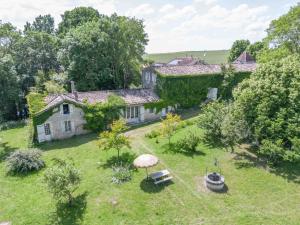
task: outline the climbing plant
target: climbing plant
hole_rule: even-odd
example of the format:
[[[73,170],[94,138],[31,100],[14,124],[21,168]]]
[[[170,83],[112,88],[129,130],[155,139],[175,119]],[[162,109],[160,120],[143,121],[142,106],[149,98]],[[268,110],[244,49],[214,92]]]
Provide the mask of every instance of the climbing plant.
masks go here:
[[[120,116],[122,111],[125,107],[125,103],[123,99],[121,97],[114,95],[109,95],[107,101],[103,103],[99,103],[91,104],[86,103],[86,107],[84,107],[84,117],[85,117],[87,124],[86,122],[85,128],[93,131],[98,132],[106,129],[108,125],[112,123],[115,120],[119,119]]]
[[[224,80],[224,73],[209,74],[187,75],[164,75],[157,73],[157,83],[156,90],[158,94],[163,100],[167,104],[172,105],[179,104],[181,107],[186,108],[191,107],[197,105],[206,100],[209,87],[210,88],[217,88],[222,89],[222,85]],[[240,82],[251,74],[250,72],[235,72],[233,77],[231,77],[230,86],[230,91],[226,90],[226,94],[223,98],[227,98],[232,95],[227,93],[231,92],[235,85]]]

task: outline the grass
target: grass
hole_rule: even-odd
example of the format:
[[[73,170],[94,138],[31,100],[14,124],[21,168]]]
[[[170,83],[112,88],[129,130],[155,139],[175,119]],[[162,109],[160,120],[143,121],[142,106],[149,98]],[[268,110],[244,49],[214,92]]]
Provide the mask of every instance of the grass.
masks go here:
[[[168,149],[167,140],[163,138],[158,139],[159,143],[154,139],[145,139],[144,134],[159,127],[159,122],[128,131],[132,144],[132,150],[123,150],[123,157],[130,160],[142,153],[153,153],[159,157],[161,163],[149,170],[153,171],[168,168],[174,177],[173,182],[168,185],[155,186],[145,180],[145,171],[141,169],[134,172],[132,180],[122,185],[111,184],[111,165],[115,163],[116,151],[100,151],[96,144],[97,135],[91,134],[60,141],[48,143],[39,147],[44,151],[43,158],[49,168],[53,163],[52,158],[58,157],[64,159],[72,158],[82,174],[82,182],[78,191],[75,206],[71,208],[61,205],[57,205],[42,183],[42,178],[45,170],[22,177],[7,176],[5,172],[5,163],[0,160],[0,221],[12,221],[13,225],[24,224],[299,224],[300,218],[300,179],[300,165],[295,165],[291,167],[281,167],[277,170],[266,170],[259,164],[254,155],[242,149],[233,154],[227,152],[221,149],[213,148],[202,143],[198,147],[197,154],[190,155],[173,152]],[[224,193],[213,193],[207,190],[202,183],[206,168],[212,171],[214,158],[218,158],[222,171],[225,177],[228,190]],[[0,132],[0,137],[13,149],[26,146],[26,127]],[[172,139],[172,143],[183,137],[188,131],[201,132],[196,126],[192,125],[178,131]]]
[[[191,56],[199,58],[210,64],[217,64],[226,63],[229,52],[228,50],[212,50],[208,51],[185,51],[181,52],[163,53],[146,54],[144,57],[146,59],[150,59],[156,61],[154,62],[166,63],[177,57],[182,57]],[[204,57],[204,53],[206,54]]]

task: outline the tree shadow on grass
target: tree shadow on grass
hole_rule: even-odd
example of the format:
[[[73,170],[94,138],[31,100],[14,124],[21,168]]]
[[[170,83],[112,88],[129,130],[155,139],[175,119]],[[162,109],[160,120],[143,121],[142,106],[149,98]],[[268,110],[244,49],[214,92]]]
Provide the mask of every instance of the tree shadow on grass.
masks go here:
[[[236,152],[234,158],[232,158],[236,161],[234,163],[237,169],[246,168],[256,167],[266,169],[267,167],[267,163],[257,157],[254,153],[251,153],[247,151],[242,151],[244,152]]]
[[[261,168],[267,170],[271,173],[276,174],[274,175],[280,176],[287,180],[291,182],[298,183],[300,184],[300,163],[292,163],[286,162],[280,163],[276,165],[268,165],[266,161],[262,159],[261,159],[250,150],[248,151],[236,152],[234,158],[235,162],[234,163],[237,169],[246,168],[254,168],[252,167]]]
[[[4,161],[13,151],[14,151],[18,149],[10,146],[9,146],[7,142],[3,143],[0,143],[0,162]]]
[[[56,211],[51,214],[53,215],[50,215],[50,220],[48,224],[55,225],[77,225],[82,224],[83,216],[85,212],[87,203],[86,199],[87,193],[88,192],[85,192],[75,198],[72,206],[67,205],[69,204],[63,203],[57,203],[56,207]]]
[[[269,170],[270,172],[282,177],[290,182],[294,182],[295,183],[300,184],[300,163],[291,163],[285,162],[287,163],[282,163],[276,166],[270,167]]]
[[[171,180],[164,183],[159,184],[155,185],[153,180],[149,178],[149,179],[146,178],[142,180],[140,184],[140,188],[145,192],[150,193],[157,193],[161,191],[166,187],[175,183],[172,181]]]
[[[133,153],[126,152],[121,154],[119,159],[119,161],[117,156],[114,156],[109,159],[103,164],[102,164],[99,166],[105,169],[110,168],[111,168],[119,163],[123,165],[132,165],[132,164],[134,160],[137,156],[137,155]]]
[[[192,157],[193,158],[195,156],[202,156],[207,155],[204,152],[200,151],[197,149],[194,151],[190,151],[182,148],[176,143],[171,143],[170,145],[167,143],[162,146],[163,152],[166,153],[180,154],[184,155],[188,157]]]

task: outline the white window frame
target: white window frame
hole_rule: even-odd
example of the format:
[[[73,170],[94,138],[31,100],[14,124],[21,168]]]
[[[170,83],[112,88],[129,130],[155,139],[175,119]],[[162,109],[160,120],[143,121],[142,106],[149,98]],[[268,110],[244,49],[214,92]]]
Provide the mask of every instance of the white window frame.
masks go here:
[[[64,131],[67,132],[72,132],[72,123],[69,119],[68,121],[64,121]]]
[[[44,125],[44,129],[45,135],[51,135],[51,131],[50,124],[49,123],[45,123]]]

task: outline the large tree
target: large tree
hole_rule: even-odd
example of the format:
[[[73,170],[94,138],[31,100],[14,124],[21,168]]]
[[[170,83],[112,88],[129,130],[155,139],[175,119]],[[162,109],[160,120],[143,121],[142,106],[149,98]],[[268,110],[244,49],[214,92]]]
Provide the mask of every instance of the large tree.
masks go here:
[[[233,44],[230,50],[229,56],[228,57],[228,61],[231,62],[232,62],[238,58],[241,54],[242,53],[245,51],[250,44],[250,41],[248,40],[236,40]]]
[[[44,32],[27,32],[25,36],[19,39],[14,48],[15,50],[16,69],[20,76],[22,84],[22,90],[27,91],[29,87],[35,86],[35,78],[39,70],[45,73],[49,73],[49,71],[54,70],[58,70],[59,66],[57,59],[58,43],[59,39],[54,36]]]
[[[270,161],[287,160],[291,161],[300,159],[300,150],[299,146],[300,140],[300,94],[299,90],[300,84],[300,56],[292,55],[281,60],[274,60],[264,64],[260,65],[258,69],[254,72],[250,78],[242,82],[234,92],[235,104],[235,110],[240,114],[250,127],[253,135],[259,145],[261,145],[261,154],[264,154]]]
[[[275,20],[272,21],[267,30],[268,35],[264,40],[265,48],[259,52],[257,58],[259,63],[263,63],[268,62],[271,60],[277,59],[279,60],[292,54],[300,54],[300,5],[292,7],[287,14],[284,15]]]
[[[139,66],[148,40],[144,28],[143,22],[134,18],[120,17],[115,14],[110,17],[104,16],[97,21],[87,22],[80,26],[69,31],[62,42],[62,48],[59,54],[61,62],[67,71],[70,79],[76,81],[77,88],[82,91],[104,89],[126,88],[133,83],[138,83],[140,68]]]
[[[49,14],[45,15],[40,15],[37,17],[35,19],[32,24],[28,22],[26,23],[24,27],[24,31],[25,33],[30,31],[43,32],[50,34],[54,34],[55,29],[54,28],[54,18]]]
[[[62,35],[66,34],[70,29],[75,28],[87,22],[96,21],[100,18],[100,16],[99,12],[95,9],[91,7],[78,7],[69,11],[65,11],[63,15],[62,16],[62,21],[59,23],[58,28],[58,33]]]
[[[277,19],[272,21],[268,29],[267,30],[268,35],[266,39],[266,41],[276,47],[283,45],[288,49],[289,49],[291,53],[300,53],[300,6],[299,4],[296,6],[291,8],[287,14],[283,15]]]
[[[18,31],[16,27],[15,27],[10,23],[1,23],[1,20],[0,23],[0,55],[3,56],[7,54],[12,54],[13,52],[13,48],[16,42],[21,38],[21,34],[20,31]]]
[[[16,104],[18,101],[20,92],[17,78],[17,74],[15,68],[13,59],[11,55],[7,54],[5,56],[1,56],[0,59],[0,123],[2,119],[3,120],[15,119],[16,117]]]

